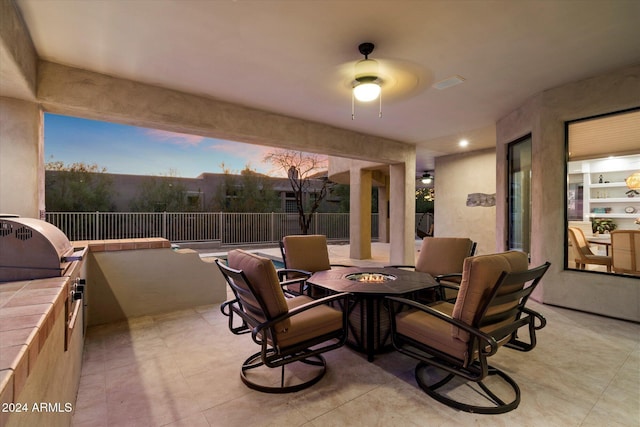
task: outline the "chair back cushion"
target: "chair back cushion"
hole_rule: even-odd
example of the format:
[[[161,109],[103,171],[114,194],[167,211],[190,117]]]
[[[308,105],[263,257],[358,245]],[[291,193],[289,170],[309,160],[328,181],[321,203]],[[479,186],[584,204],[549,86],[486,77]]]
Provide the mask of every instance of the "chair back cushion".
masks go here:
[[[584,256],[593,255],[589,244],[587,241],[582,229],[575,227],[569,227],[568,230],[572,245],[575,245],[578,254],[582,259]]]
[[[463,274],[459,292],[452,313],[452,317],[470,325],[474,325],[474,321],[479,311],[487,304],[492,292],[502,272],[519,272],[528,270],[528,258],[525,253],[517,251],[510,251],[502,253],[470,257],[464,260]],[[466,343],[469,339],[469,335],[458,327],[452,326],[452,335]]]
[[[250,290],[254,295],[259,304],[263,304],[266,311],[263,321],[274,318],[289,311],[288,307],[281,287],[278,278],[275,267],[270,259],[241,250],[233,250],[228,253],[228,266],[237,270],[242,270],[250,285]],[[287,320],[278,325],[278,330],[286,330],[289,326],[289,321]],[[255,305],[251,301],[241,301],[245,304]],[[259,307],[251,307],[255,310]]]
[[[424,272],[434,276],[442,274],[461,273],[463,265],[464,259],[469,256],[473,243],[470,239],[466,238],[432,237],[424,237],[415,267],[416,271]]]
[[[286,267],[308,271],[312,273],[331,269],[328,253],[326,236],[322,235],[292,235],[290,236],[285,236],[282,240],[286,262]]]
[[[616,230],[611,232],[611,243],[612,265],[615,272],[634,274],[640,274],[640,230]]]

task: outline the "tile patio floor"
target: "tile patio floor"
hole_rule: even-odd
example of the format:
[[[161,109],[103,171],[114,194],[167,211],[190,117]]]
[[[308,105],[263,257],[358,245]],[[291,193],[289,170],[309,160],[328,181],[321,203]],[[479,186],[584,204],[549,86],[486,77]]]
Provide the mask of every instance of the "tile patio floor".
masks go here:
[[[477,415],[458,412],[431,399],[418,388],[413,377],[414,361],[395,352],[379,355],[372,364],[362,355],[346,347],[325,354],[329,371],[319,383],[298,393],[281,395],[265,394],[248,389],[238,377],[241,361],[258,349],[248,335],[236,336],[227,330],[227,318],[220,313],[218,304],[90,328],[86,339],[80,387],[73,422],[73,426],[285,426],[510,426],[640,426],[640,325],[531,302],[531,307],[541,312],[548,320],[548,326],[540,332],[538,345],[530,354],[502,348],[491,362],[506,371],[520,384],[523,400],[517,410],[501,415]],[[343,262],[344,248],[332,248],[332,262]],[[385,253],[378,260],[374,249],[374,264],[384,263]]]

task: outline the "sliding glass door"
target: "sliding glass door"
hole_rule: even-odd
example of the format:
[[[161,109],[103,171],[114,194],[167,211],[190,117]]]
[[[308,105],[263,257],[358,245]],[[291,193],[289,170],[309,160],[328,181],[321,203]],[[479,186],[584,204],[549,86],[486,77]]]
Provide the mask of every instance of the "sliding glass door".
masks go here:
[[[509,250],[519,250],[529,254],[531,245],[531,175],[532,153],[531,148],[532,144],[531,135],[529,135],[509,144],[508,149],[508,210],[509,214],[508,229],[508,237],[507,246]]]

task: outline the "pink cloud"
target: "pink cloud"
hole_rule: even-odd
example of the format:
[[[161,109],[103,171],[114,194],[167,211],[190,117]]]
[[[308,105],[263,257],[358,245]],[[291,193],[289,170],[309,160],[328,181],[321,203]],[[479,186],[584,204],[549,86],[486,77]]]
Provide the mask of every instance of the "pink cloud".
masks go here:
[[[273,150],[274,148],[262,146],[244,143],[221,140],[216,140],[214,143],[208,146],[208,150],[232,156],[236,158],[242,159],[245,165],[248,164],[254,169],[262,169],[263,159],[267,153]]]
[[[146,129],[145,134],[153,139],[160,141],[167,142],[173,144],[187,146],[197,146],[206,138],[201,136],[180,133],[155,129]]]

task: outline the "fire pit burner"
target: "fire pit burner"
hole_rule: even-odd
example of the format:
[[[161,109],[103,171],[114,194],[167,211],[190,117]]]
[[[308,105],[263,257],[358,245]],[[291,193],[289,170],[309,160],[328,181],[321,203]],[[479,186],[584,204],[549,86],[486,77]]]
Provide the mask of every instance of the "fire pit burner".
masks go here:
[[[361,272],[359,273],[354,273],[346,275],[345,278],[349,280],[366,283],[383,283],[389,281],[395,280],[398,278],[391,274],[382,273],[376,272]]]

